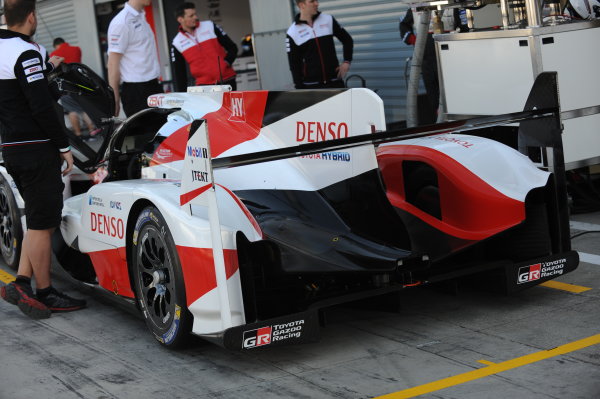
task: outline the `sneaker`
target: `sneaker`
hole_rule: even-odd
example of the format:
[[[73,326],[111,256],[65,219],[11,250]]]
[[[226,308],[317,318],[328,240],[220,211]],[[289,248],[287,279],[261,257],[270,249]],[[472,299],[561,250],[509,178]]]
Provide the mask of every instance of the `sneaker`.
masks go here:
[[[92,137],[96,136],[96,135],[102,131],[102,129],[101,128],[97,128],[89,132],[89,136]]]
[[[83,308],[87,305],[85,300],[77,299],[71,297],[63,293],[58,292],[55,288],[52,287],[50,293],[46,297],[42,298],[38,298],[40,302],[47,306],[48,309],[53,312],[66,312],[78,310]]]
[[[18,303],[19,298],[19,294],[16,288],[16,284],[15,282],[11,282],[10,284],[0,287],[0,295],[4,300],[13,305],[17,305]]]
[[[27,286],[22,286],[13,282],[0,288],[0,296],[6,301],[14,305],[17,305],[23,313],[33,319],[41,319],[50,318],[51,312],[46,305],[35,299],[31,287]]]

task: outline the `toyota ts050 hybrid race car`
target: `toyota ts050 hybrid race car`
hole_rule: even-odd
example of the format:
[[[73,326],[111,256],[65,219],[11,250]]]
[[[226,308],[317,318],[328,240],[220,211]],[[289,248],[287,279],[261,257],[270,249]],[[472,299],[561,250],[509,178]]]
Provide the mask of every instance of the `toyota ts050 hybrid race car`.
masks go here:
[[[104,81],[83,65],[70,64],[50,80],[54,89],[79,101],[104,132],[93,142],[71,137],[79,172],[67,180],[62,226],[52,242],[58,262],[72,277],[139,308],[153,336],[168,348],[181,345],[191,332],[234,350],[312,341],[318,337],[320,310],[326,306],[393,292],[411,286],[485,273],[502,282],[508,292],[532,286],[576,269],[579,257],[570,247],[556,79],[551,73],[539,76],[523,113],[386,132],[382,100],[371,91],[362,89],[280,92],[231,92],[224,86],[190,88],[187,93],[156,94],[148,99],[149,108],[136,114],[117,127],[113,125],[114,96]],[[5,170],[1,168],[2,182],[0,196],[2,252],[9,265],[17,263],[22,201]],[[519,123],[519,144],[525,152],[537,147],[551,150],[553,160],[546,169],[510,147],[483,137],[455,132],[473,130],[479,133],[500,122]]]

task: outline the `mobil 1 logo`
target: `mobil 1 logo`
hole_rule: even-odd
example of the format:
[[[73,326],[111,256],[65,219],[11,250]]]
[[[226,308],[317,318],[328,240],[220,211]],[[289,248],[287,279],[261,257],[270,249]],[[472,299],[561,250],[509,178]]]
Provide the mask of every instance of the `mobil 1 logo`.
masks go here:
[[[564,258],[556,260],[538,263],[533,265],[525,266],[519,268],[518,277],[518,284],[526,283],[538,280],[544,278],[563,275],[567,260]]]
[[[292,321],[292,322],[262,327],[258,329],[246,331],[243,334],[243,348],[248,349],[278,343],[287,343],[287,341],[299,340],[301,338],[305,321],[303,320]]]

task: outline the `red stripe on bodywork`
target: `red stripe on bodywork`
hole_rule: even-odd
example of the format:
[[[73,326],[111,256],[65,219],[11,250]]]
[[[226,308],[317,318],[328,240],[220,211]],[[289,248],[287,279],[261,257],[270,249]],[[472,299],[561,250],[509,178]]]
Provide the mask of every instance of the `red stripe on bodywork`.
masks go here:
[[[134,298],[135,296],[131,288],[131,283],[129,277],[127,262],[125,257],[121,256],[124,252],[124,247],[107,250],[93,252],[87,253],[90,257],[99,282],[100,286],[111,292],[129,298]]]
[[[191,191],[180,196],[180,205],[182,206],[187,203],[189,202],[209,189],[212,185],[213,184],[208,184],[204,186]]]
[[[449,235],[468,240],[482,240],[516,225],[525,220],[525,206],[523,202],[508,197],[500,192],[452,158],[431,148],[407,145],[395,145],[378,148],[377,153],[378,164],[385,182],[388,198],[393,206],[407,211],[433,227]],[[436,170],[438,180],[442,220],[433,217],[407,202],[404,190],[403,161],[418,161],[428,164]]]
[[[244,142],[255,139],[259,134],[261,129],[268,93],[267,91],[249,91],[242,93],[243,109],[243,116],[234,115],[232,111],[232,92],[224,93],[222,107],[217,111],[207,114],[202,118],[207,120],[212,158],[216,158],[224,152]],[[191,123],[175,131],[163,141],[153,154],[151,165],[158,165],[183,160],[191,126]],[[240,92],[233,92],[233,96],[239,100]]]
[[[179,255],[185,282],[187,306],[189,306],[198,299],[217,287],[215,268],[212,248],[198,248],[182,246],[177,246],[177,251]],[[237,250],[225,249],[224,252],[226,275],[228,280],[239,268]]]
[[[240,208],[244,213],[258,234],[263,238],[263,233],[259,225],[254,217],[250,212],[245,205],[232,191],[225,187],[219,184],[219,186],[223,188],[235,201]]]
[[[182,246],[176,246],[183,273],[188,306],[195,301],[216,287],[216,278],[212,248],[197,248]],[[120,255],[123,251],[119,248],[88,253],[92,261],[100,285],[107,290],[128,298],[135,298],[129,277],[127,261]],[[225,249],[224,253],[226,274],[228,280],[239,268],[237,250]]]

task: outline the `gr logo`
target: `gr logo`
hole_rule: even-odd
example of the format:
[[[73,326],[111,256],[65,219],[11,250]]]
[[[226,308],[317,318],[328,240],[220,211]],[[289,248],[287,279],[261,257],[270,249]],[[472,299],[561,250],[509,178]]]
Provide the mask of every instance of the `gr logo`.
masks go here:
[[[269,326],[258,329],[244,332],[243,339],[243,348],[247,349],[261,346],[270,344],[271,340],[272,328]]]
[[[536,280],[540,279],[541,275],[541,264],[538,263],[533,265],[519,268],[518,279],[518,284],[525,283]]]

